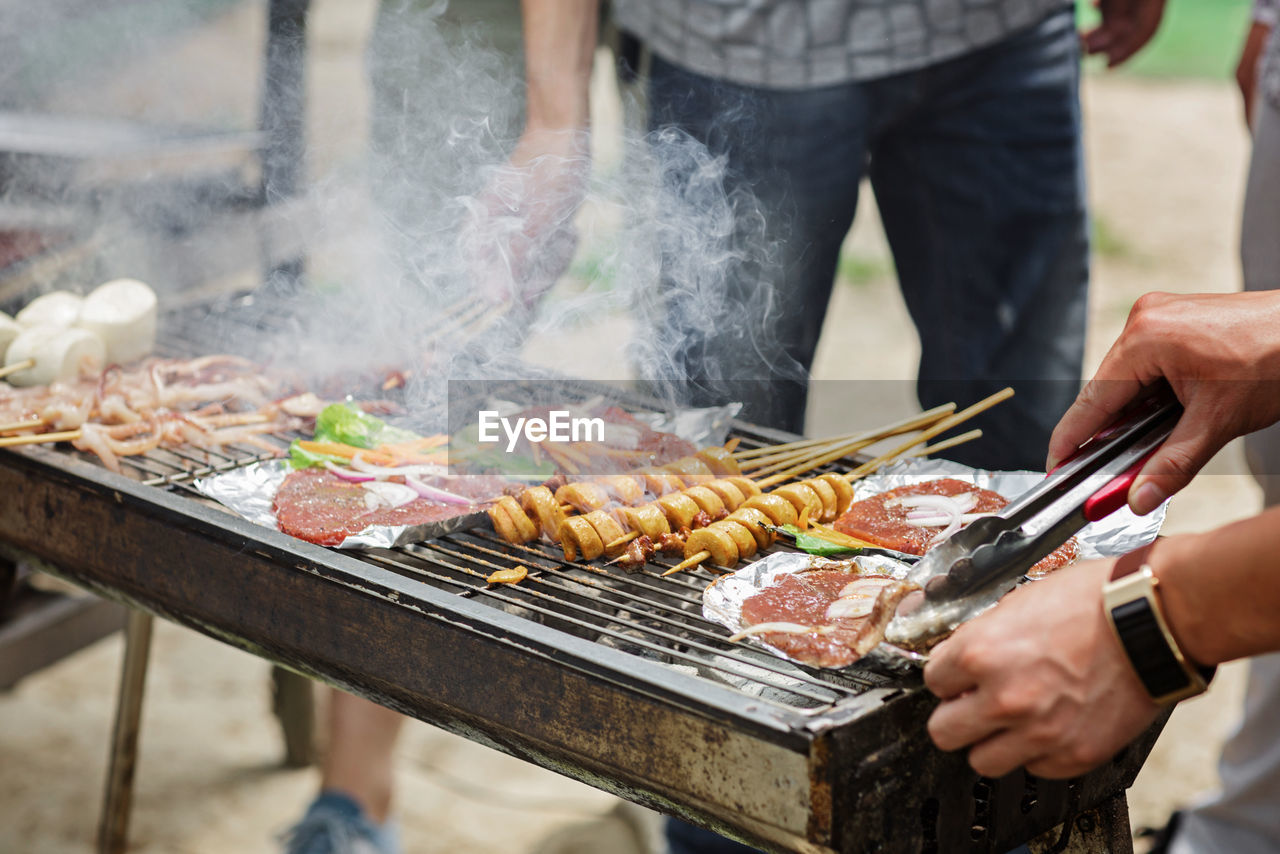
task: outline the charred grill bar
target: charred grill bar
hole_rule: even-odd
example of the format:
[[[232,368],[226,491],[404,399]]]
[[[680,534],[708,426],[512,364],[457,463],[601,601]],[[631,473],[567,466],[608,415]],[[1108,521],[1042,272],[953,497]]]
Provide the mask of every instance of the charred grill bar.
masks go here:
[[[1159,731],[1158,726],[1105,767],[1070,783],[1034,780],[1019,772],[997,781],[976,777],[960,756],[937,752],[923,731],[932,702],[915,679],[801,669],[737,643],[700,616],[700,595],[710,573],[659,578],[670,562],[661,561],[633,574],[566,562],[551,545],[510,546],[484,530],[457,534],[404,548],[358,553],[328,550],[246,522],[199,498],[190,485],[193,476],[249,463],[262,451],[230,448],[217,452],[156,450],[143,457],[122,457],[128,476],[114,474],[72,452],[37,447],[0,455],[0,541],[48,560],[85,587],[553,770],[778,851],[1004,851],[1063,824],[1067,838],[1092,850],[1128,850],[1122,791],[1131,783]],[[529,567],[529,578],[517,586],[487,586],[485,575],[518,564]],[[776,440],[769,432],[738,425],[745,446]],[[200,348],[199,335],[188,325],[168,340]]]

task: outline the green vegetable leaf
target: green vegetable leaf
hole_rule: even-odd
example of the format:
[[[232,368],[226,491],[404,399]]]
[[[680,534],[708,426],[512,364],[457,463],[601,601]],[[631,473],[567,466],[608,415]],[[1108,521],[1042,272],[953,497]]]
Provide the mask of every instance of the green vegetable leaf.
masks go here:
[[[350,461],[344,458],[332,455],[315,453],[304,449],[299,446],[297,439],[290,444],[289,455],[290,462],[293,468],[321,467],[322,469],[327,461],[343,467],[349,467]]]
[[[793,525],[788,524],[779,528],[793,537],[795,546],[805,552],[819,557],[836,557],[859,554],[862,550],[858,548],[842,545],[806,532]]]
[[[348,404],[336,403],[325,407],[316,418],[315,440],[337,442],[362,448],[373,449],[380,445],[409,441],[420,438],[417,434],[393,426]]]

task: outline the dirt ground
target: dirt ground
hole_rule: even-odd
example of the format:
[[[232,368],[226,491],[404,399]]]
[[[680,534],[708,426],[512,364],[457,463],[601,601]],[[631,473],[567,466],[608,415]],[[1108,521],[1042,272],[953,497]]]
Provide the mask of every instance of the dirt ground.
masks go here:
[[[1224,83],[1152,82],[1091,74],[1084,94],[1092,199],[1099,224],[1089,339],[1090,366],[1101,358],[1135,297],[1146,291],[1227,291],[1238,287],[1235,247],[1247,145],[1234,90]],[[144,854],[272,851],[275,836],[297,817],[317,784],[314,770],[282,771],[277,766],[281,748],[269,711],[266,664],[186,630],[159,624],[148,683],[131,850]],[[399,749],[398,813],[406,852],[639,852],[645,828],[611,796],[415,722],[408,727]],[[0,851],[18,854],[78,854],[92,850],[122,643],[116,636],[31,678],[0,699]],[[187,119],[213,115],[226,122],[252,122],[256,68],[226,59],[255,51],[262,38],[262,4],[247,2],[174,45],[165,55],[134,64],[104,82],[105,96],[65,93],[52,106],[68,110],[106,104],[154,113],[157,74],[172,97],[159,112]],[[919,349],[890,275],[880,273],[841,283],[836,291],[814,374],[831,390],[847,380],[888,380],[886,394],[908,407],[909,381]],[[311,59],[313,172],[341,176],[357,159],[366,115],[361,52],[373,9],[369,0],[319,0],[314,5]],[[1215,785],[1215,753],[1238,713],[1244,666],[1228,665],[1207,695],[1180,706],[1129,796],[1135,826],[1162,823],[1169,811]],[[1259,499],[1236,448],[1229,448],[1193,486],[1173,501],[1165,532],[1200,530],[1256,510]],[[630,325],[623,316],[594,319],[571,334],[530,344],[549,361],[573,352],[577,341],[623,341]],[[835,393],[820,393],[810,412],[809,433],[837,432],[859,417],[858,402]],[[887,269],[887,252],[870,203],[861,212],[849,249],[869,269]],[[591,366],[597,377],[616,378],[621,352],[605,351]],[[337,252],[316,259],[322,273],[339,277],[348,263]],[[598,123],[607,149],[609,123],[617,118],[602,88]]]

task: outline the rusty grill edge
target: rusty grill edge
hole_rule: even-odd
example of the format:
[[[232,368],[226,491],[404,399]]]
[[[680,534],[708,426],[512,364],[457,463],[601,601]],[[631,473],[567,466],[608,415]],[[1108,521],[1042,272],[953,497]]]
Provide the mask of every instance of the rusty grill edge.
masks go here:
[[[0,540],[55,564],[71,581],[523,759],[774,851],[1006,851],[1122,793],[1133,781],[1164,720],[1108,764],[1076,781],[1030,779],[1020,771],[996,781],[975,776],[960,755],[936,751],[923,732],[932,701],[915,680],[801,671],[724,639],[726,632],[701,620],[696,597],[708,578],[657,581],[654,574],[600,576],[566,564],[550,546],[511,547],[482,532],[451,535],[419,546],[359,554],[334,552],[252,524],[194,498],[189,479],[263,458],[259,450],[158,452],[127,461],[133,478],[114,474],[69,452],[36,448],[0,454]],[[529,565],[532,579],[513,589],[487,590],[482,579],[493,566]],[[739,424],[747,442],[773,441],[778,435]]]

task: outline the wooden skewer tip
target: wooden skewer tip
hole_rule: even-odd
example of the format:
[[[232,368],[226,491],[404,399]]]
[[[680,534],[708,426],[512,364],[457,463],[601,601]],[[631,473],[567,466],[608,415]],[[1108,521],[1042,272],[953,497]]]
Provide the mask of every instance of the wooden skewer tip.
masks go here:
[[[712,555],[707,551],[701,551],[685,559],[685,560],[662,573],[662,577],[664,577],[675,574],[689,568],[696,566],[704,561]]]

